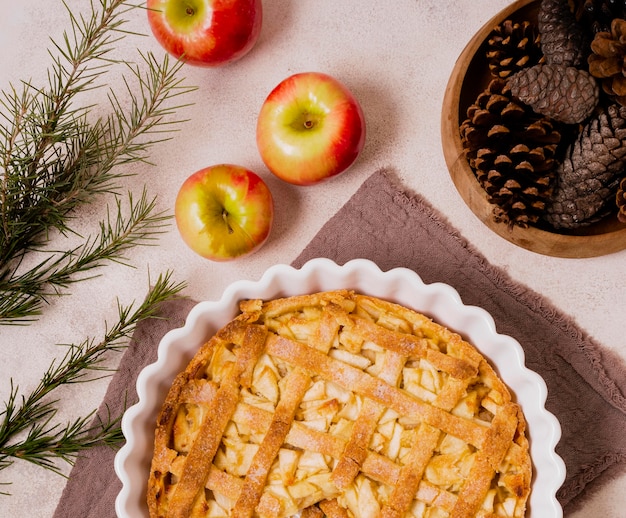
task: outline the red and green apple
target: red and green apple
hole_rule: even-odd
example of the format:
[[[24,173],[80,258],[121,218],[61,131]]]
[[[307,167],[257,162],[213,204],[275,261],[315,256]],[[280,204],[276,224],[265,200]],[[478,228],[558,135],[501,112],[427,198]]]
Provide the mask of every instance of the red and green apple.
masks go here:
[[[274,212],[272,195],[266,183],[254,172],[241,166],[230,164],[220,164],[201,169],[187,178],[180,188],[175,203],[175,220],[182,239],[191,249],[203,257],[216,261],[227,261],[250,254],[262,246],[269,236],[272,225]]]
[[[270,92],[262,106],[257,120],[256,139],[261,158],[272,173],[283,180],[296,185],[308,185],[315,184],[339,174],[352,165],[364,146],[366,129],[364,114],[359,103],[348,88],[332,76],[318,72],[306,72],[292,75],[281,82]]]
[[[219,66],[237,60],[249,52],[255,44],[261,31],[262,21],[262,0],[147,0],[147,11],[149,23],[156,39],[170,54],[192,65],[201,66]]]

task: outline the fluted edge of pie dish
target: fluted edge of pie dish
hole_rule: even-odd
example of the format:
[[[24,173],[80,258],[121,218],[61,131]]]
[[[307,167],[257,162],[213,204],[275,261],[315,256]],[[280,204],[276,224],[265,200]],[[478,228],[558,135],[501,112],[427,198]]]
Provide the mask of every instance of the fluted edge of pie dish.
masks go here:
[[[526,367],[524,351],[518,341],[509,336],[498,333],[492,316],[481,307],[465,305],[455,289],[444,283],[425,284],[414,271],[399,267],[384,272],[374,263],[365,259],[355,259],[341,266],[326,258],[317,258],[309,261],[299,269],[282,264],[270,267],[258,281],[242,280],[228,286],[219,300],[199,302],[192,308],[183,327],[171,330],[160,341],[157,360],[141,370],[136,383],[138,402],[126,411],[122,420],[122,430],[127,443],[116,453],[114,467],[122,486],[114,504],[119,518],[144,518],[148,516],[145,495],[152,454],[155,422],[163,400],[176,374],[184,369],[201,344],[237,314],[239,300],[251,298],[266,299],[345,288],[396,302],[429,316],[439,323],[460,334],[477,348],[489,360],[523,409],[526,420],[533,468],[533,483],[528,505],[530,517],[561,518],[564,514],[555,494],[565,479],[565,464],[555,450],[562,433],[557,418],[545,408],[548,387],[540,375]]]

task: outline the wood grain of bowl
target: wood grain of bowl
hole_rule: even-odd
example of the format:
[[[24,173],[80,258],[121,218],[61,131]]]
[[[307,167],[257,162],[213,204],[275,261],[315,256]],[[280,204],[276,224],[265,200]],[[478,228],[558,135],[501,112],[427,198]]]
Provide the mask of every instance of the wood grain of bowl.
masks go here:
[[[477,180],[465,156],[459,132],[460,125],[466,117],[466,110],[486,87],[491,79],[485,52],[487,40],[493,28],[506,19],[517,21],[528,20],[536,23],[540,0],[519,0],[501,11],[484,25],[468,43],[455,64],[444,95],[441,124],[443,153],[453,182],[464,201],[481,222],[509,242],[534,252],[549,256],[569,258],[582,258],[599,256],[617,252],[626,249],[626,224],[620,223],[614,213],[595,224],[571,231],[566,231],[535,227],[523,228],[495,222],[492,216],[493,205],[488,202],[486,193]]]

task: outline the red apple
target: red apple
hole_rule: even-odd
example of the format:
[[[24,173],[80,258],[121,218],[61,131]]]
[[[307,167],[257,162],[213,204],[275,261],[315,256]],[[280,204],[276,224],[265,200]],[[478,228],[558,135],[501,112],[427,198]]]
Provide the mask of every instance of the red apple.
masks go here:
[[[262,0],[147,0],[148,20],[154,35],[159,42],[170,54],[192,65],[201,66],[218,66],[237,60],[250,51],[255,44],[261,30],[262,20]]]
[[[256,140],[261,157],[271,172],[287,182],[299,185],[311,185],[334,176],[346,170],[356,159],[365,144],[365,121],[363,112],[358,102],[349,90],[338,80],[324,73],[309,72],[292,75],[284,80],[274,88],[263,103],[257,121]]]
[[[249,254],[258,249],[269,236],[273,220],[273,198],[267,185],[257,174],[243,167],[229,164],[219,164],[199,170],[186,179],[180,189],[175,202],[175,217],[177,226],[182,238],[191,249],[203,257],[216,261],[226,261]]]

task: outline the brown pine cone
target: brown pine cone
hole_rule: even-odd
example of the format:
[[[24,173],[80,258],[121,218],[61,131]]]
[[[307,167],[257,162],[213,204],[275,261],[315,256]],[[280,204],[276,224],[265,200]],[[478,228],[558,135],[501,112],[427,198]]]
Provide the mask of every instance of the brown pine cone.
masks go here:
[[[486,56],[490,72],[494,77],[505,78],[527,66],[532,66],[539,63],[543,60],[540,44],[540,38],[535,26],[528,21],[515,22],[509,19],[496,26],[488,39],[488,45]]]
[[[541,47],[547,64],[554,65],[573,66],[577,67],[583,63],[587,54],[587,41],[584,33],[569,5],[568,0],[541,0],[538,16],[538,26],[541,37]]]
[[[505,80],[495,78],[467,110],[467,118],[460,127],[461,137],[468,161],[478,181],[487,194],[488,201],[494,205],[493,215],[496,221],[524,227],[537,222],[552,194],[554,176],[557,163],[555,156],[561,137],[553,122],[538,115],[522,104],[514,100]]]
[[[622,19],[613,19],[610,32],[597,32],[591,44],[592,53],[588,56],[589,73],[599,79],[603,89],[609,96],[622,105],[626,105],[626,21]]]
[[[616,202],[618,209],[618,220],[623,223],[626,223],[626,176],[621,180],[616,196]]]
[[[575,124],[581,122],[591,115],[599,101],[599,88],[595,79],[587,71],[573,67],[558,65],[539,64],[522,70],[512,75],[508,80],[512,94],[531,107],[535,112],[567,124]]]
[[[556,183],[552,200],[546,208],[544,219],[556,229],[564,228],[573,229],[591,224],[606,216],[610,210],[614,210],[611,201],[615,195],[619,180],[623,175],[626,158],[626,107],[615,104],[602,111],[595,117],[589,120],[575,141],[570,146],[556,173]]]

